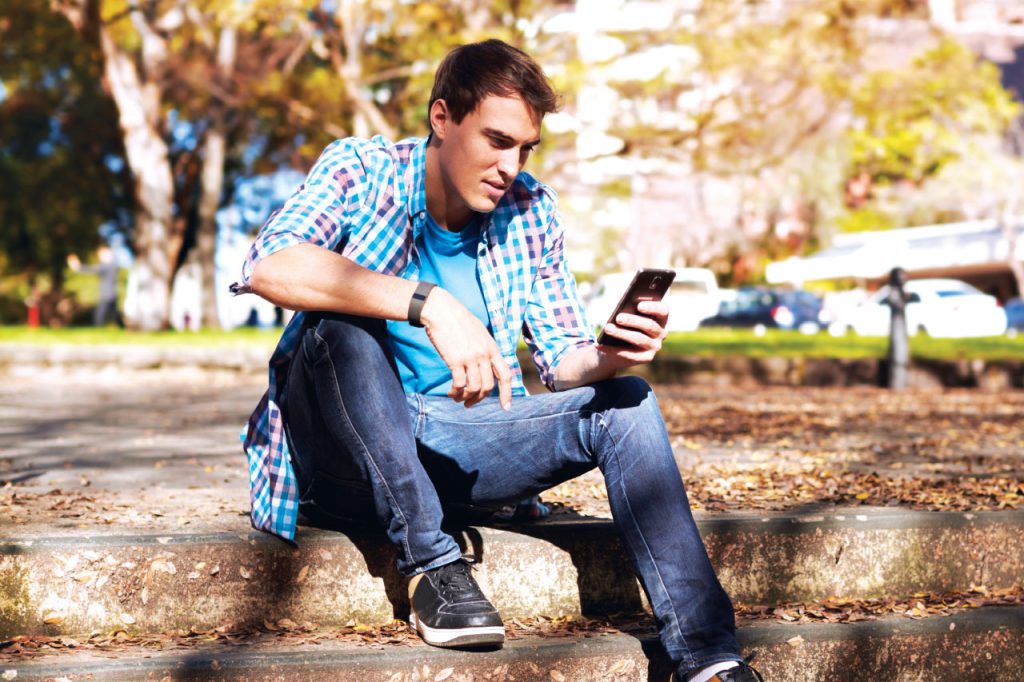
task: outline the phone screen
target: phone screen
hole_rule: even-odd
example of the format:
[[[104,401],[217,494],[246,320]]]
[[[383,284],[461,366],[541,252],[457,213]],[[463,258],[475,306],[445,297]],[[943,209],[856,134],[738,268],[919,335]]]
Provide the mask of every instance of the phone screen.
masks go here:
[[[605,325],[614,321],[619,314],[624,313],[636,315],[644,315],[638,311],[639,302],[652,300],[660,301],[668,291],[675,276],[675,271],[664,269],[641,269],[635,275],[632,281],[613,311]],[[629,347],[633,344],[606,334],[602,331],[598,339],[598,344],[621,347]]]

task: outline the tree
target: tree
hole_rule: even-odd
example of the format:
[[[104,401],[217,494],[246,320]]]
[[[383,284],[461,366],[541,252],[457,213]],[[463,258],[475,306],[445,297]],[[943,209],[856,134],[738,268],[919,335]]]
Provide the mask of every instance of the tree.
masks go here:
[[[665,223],[660,232],[645,222],[642,233],[659,233],[662,250],[667,241],[675,263],[707,264],[730,252],[779,256],[824,240],[849,210],[843,206],[843,186],[862,172],[892,174],[889,165],[910,164],[928,176],[957,145],[964,147],[972,136],[998,131],[1013,111],[992,70],[923,22],[900,23],[901,17],[927,18],[928,3],[909,0],[796,0],[784,3],[725,0],[700,4],[678,3],[673,18],[642,30],[604,32],[622,46],[591,66],[592,78],[617,93],[601,133],[621,142],[608,153],[622,157],[635,169],[632,175],[634,203],[653,202],[656,207],[645,215]],[[912,52],[915,45],[926,52],[906,66],[900,53]],[[893,28],[901,30],[900,50],[893,50]],[[893,174],[911,177],[902,167]],[[909,151],[921,157],[902,159]],[[891,133],[888,146],[879,140]]]
[[[54,5],[102,54],[106,86],[117,104],[128,162],[136,184],[136,275],[143,303],[138,323],[141,328],[158,328],[167,325],[169,286],[190,245],[195,241],[204,270],[204,300],[212,303],[212,249],[217,207],[223,204],[227,168],[240,172],[268,170],[268,160],[293,153],[306,163],[334,136],[422,131],[425,114],[424,71],[447,47],[459,42],[469,17],[498,17],[514,23],[524,2],[497,3],[463,2],[446,11],[430,3],[291,0],[285,3],[268,0],[159,0],[143,3],[136,0],[53,0]],[[176,144],[169,122],[171,117],[189,130],[187,144]],[[258,163],[244,160],[255,147],[264,155]],[[205,321],[215,320],[213,308],[208,305]]]
[[[131,187],[121,161],[123,154],[114,105],[99,89],[100,62],[65,21],[51,14],[38,12],[37,3],[21,0],[0,0],[0,81],[6,94],[0,103],[0,247],[5,255],[5,268],[25,273],[33,290],[41,273],[49,279],[49,289],[40,302],[43,322],[55,322],[56,307],[62,298],[67,257],[72,253],[83,254],[99,244],[98,226],[105,223],[126,231],[130,226]]]

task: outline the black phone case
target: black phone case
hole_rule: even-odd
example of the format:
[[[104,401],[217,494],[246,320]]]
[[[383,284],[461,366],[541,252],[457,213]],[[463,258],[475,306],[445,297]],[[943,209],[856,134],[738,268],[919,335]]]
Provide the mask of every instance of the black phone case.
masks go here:
[[[661,300],[667,292],[675,276],[675,271],[662,269],[641,269],[636,274],[606,323],[613,322],[618,315],[622,313],[642,315],[638,310],[639,302],[653,300]],[[602,345],[620,347],[629,347],[633,345],[606,334],[602,331],[597,341]]]

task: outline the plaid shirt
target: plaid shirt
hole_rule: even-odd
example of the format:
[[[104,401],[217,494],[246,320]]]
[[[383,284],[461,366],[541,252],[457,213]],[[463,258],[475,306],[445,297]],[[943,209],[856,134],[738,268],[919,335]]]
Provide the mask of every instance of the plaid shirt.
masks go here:
[[[426,139],[408,139],[394,144],[379,135],[371,140],[350,138],[329,144],[295,194],[263,225],[244,263],[242,281],[231,286],[234,293],[251,293],[250,281],[254,265],[272,253],[299,243],[314,243],[341,254],[368,269],[417,281],[419,270],[415,241],[423,228],[426,212],[425,175]],[[564,256],[563,230],[553,191],[523,171],[482,225],[477,260],[483,295],[498,348],[512,371],[513,395],[526,395],[515,351],[522,332],[544,383],[553,391],[554,369],[568,350],[595,342]],[[304,314],[293,315],[270,360],[269,385],[242,434],[249,465],[252,526],[294,542],[298,508],[298,487],[290,459],[280,405],[281,391],[300,335]]]

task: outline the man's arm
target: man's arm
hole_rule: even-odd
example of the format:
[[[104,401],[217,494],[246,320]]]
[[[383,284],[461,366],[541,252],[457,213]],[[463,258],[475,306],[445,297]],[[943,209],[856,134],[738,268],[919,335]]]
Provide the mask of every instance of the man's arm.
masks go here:
[[[664,302],[644,301],[639,304],[639,309],[645,316],[620,314],[615,323],[605,326],[605,333],[631,343],[631,347],[606,346],[595,344],[572,349],[562,358],[555,371],[555,390],[564,390],[612,378],[621,369],[651,362],[661,347],[666,334],[665,326],[668,318],[668,306]]]
[[[298,310],[328,311],[389,320],[407,320],[409,304],[418,282],[370,271],[343,256],[314,244],[305,243],[291,246],[266,256],[254,266],[250,282],[253,292],[281,307]],[[491,393],[497,377],[501,404],[507,410],[511,401],[511,373],[492,337],[478,319],[446,290],[436,286],[427,297],[421,313],[421,320],[431,341],[452,372],[453,382],[449,397],[470,407]]]

